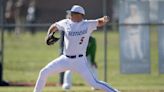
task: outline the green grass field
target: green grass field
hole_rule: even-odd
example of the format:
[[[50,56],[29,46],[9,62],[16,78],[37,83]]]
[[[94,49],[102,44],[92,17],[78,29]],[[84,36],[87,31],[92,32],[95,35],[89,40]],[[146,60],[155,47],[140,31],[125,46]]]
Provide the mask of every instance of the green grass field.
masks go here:
[[[40,69],[46,65],[49,62],[59,56],[59,44],[55,44],[54,46],[46,46],[44,42],[45,32],[39,32],[35,35],[30,35],[27,31],[19,36],[15,36],[14,34],[10,35],[6,33],[5,34],[4,65],[4,80],[6,80],[10,82],[29,83],[35,83],[36,80]],[[164,75],[160,75],[158,72],[158,61],[157,40],[157,32],[155,31],[151,31],[151,54],[150,52],[151,58],[151,73],[149,74],[131,74],[127,75],[123,74],[120,74],[119,67],[119,33],[114,31],[110,32],[108,32],[108,74],[107,79],[108,77],[108,83],[124,92],[164,92]],[[104,60],[104,43],[103,38],[104,40],[104,36],[103,32],[96,32],[92,35],[97,38],[97,49],[96,60],[98,64],[98,67],[99,79],[103,80],[104,76],[103,68],[104,64],[103,62]],[[73,84],[77,85],[78,84],[83,85],[81,86],[74,86],[72,90],[69,91],[71,92],[92,92],[89,86],[86,85],[84,81],[83,82],[79,75],[75,74],[73,74]],[[0,92],[32,92],[33,86],[31,87],[0,87]],[[61,87],[57,86],[56,87],[50,86],[45,88],[44,92],[62,92],[62,91]],[[54,75],[48,79],[48,83],[54,83],[54,84],[58,83],[59,77],[58,75]],[[100,92],[102,91],[98,91],[96,92]]]

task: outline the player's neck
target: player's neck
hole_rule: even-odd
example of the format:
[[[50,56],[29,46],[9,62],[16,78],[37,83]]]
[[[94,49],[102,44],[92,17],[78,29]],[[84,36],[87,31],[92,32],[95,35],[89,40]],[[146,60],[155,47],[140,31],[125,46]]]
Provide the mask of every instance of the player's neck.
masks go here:
[[[80,22],[84,19],[83,18],[75,17],[71,17],[71,20],[74,22]]]
[[[74,19],[71,19],[71,21],[76,22],[77,22],[77,23],[82,21],[83,19],[78,20]]]

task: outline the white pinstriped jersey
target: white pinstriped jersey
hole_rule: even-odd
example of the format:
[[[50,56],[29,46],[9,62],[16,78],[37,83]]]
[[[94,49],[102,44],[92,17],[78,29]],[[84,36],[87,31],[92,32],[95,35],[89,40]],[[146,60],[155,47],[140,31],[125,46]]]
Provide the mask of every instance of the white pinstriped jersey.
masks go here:
[[[63,31],[65,32],[64,41],[64,49],[63,53],[66,55],[75,55],[84,54],[85,56],[87,45],[88,45],[88,41],[90,36],[94,29],[95,31],[97,28],[98,21],[96,20],[83,20],[80,22],[73,22],[73,21],[69,19],[65,19],[60,21],[55,23],[55,24],[59,31]]]

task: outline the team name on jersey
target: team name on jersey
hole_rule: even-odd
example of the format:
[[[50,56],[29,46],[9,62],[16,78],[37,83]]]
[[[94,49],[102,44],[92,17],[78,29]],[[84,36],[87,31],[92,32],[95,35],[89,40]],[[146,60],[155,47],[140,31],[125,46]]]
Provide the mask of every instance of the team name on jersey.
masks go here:
[[[82,30],[78,32],[71,32],[70,30],[69,35],[70,36],[77,36],[82,35],[87,33],[87,29],[83,30]]]

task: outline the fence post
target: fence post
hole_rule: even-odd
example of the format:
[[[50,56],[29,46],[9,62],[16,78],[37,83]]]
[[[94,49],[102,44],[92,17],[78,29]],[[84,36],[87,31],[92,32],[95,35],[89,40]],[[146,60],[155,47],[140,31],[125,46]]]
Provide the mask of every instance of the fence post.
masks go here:
[[[4,81],[3,80],[3,62],[4,52],[3,54],[4,50],[4,29],[3,31],[4,24],[3,26],[4,22],[4,16],[3,18],[4,14],[4,1],[2,0],[0,0],[0,22],[1,32],[1,36],[0,41],[1,39],[0,48],[0,86],[9,86],[9,83],[8,83]]]
[[[104,31],[104,81],[107,82],[107,30],[105,25],[103,29]],[[106,13],[107,9],[106,8],[107,0],[103,0],[103,15],[104,15],[108,14]]]

